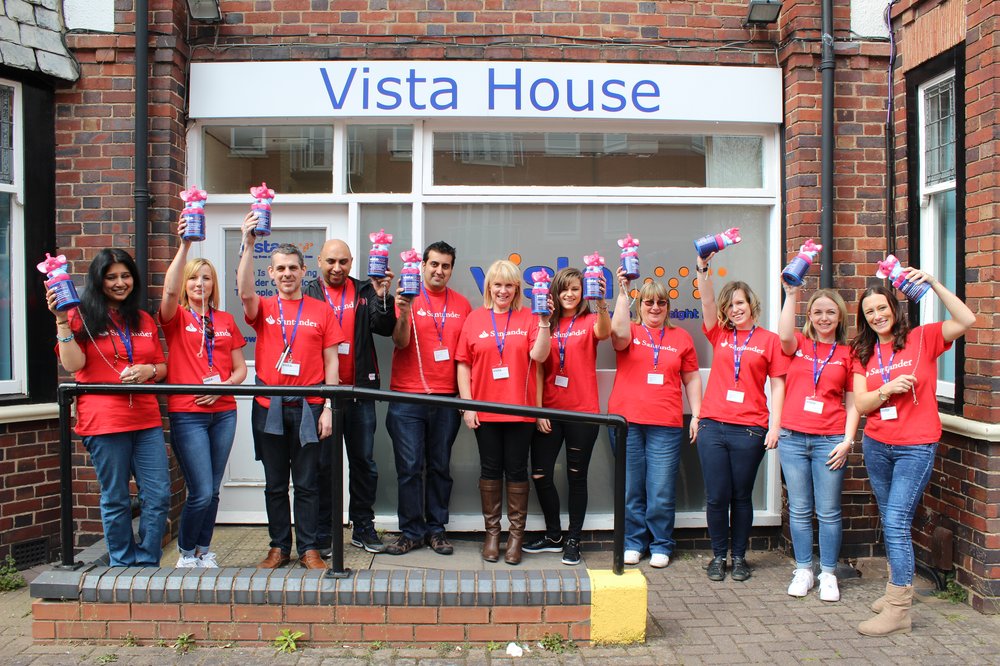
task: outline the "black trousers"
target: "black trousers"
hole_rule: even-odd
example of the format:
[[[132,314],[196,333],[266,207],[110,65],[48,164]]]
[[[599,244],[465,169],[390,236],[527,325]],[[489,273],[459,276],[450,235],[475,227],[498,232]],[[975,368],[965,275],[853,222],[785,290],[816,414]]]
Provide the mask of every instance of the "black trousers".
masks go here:
[[[566,441],[566,469],[568,484],[568,508],[569,518],[568,537],[580,539],[588,502],[588,490],[587,483],[589,466],[599,429],[599,425],[551,421],[551,433],[545,433],[535,430],[531,446],[531,472],[538,500],[544,514],[547,535],[556,540],[561,534],[560,511],[560,501],[554,481],[554,469],[562,444]]]
[[[481,478],[487,480],[504,480],[511,482],[526,482],[528,478],[527,466],[530,443],[535,424],[531,422],[481,422],[479,427],[474,431],[477,440],[481,464]]]

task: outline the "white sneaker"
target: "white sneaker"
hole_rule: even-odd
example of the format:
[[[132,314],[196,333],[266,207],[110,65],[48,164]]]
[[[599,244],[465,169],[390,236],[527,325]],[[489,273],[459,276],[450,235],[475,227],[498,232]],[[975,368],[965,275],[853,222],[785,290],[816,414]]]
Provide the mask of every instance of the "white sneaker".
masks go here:
[[[634,550],[626,550],[624,553],[624,563],[627,565],[634,565],[638,564],[641,558],[641,552]]]
[[[836,602],[840,600],[840,596],[837,578],[835,574],[823,572],[819,574],[819,597],[821,601],[830,602]]]
[[[192,556],[187,556],[182,554],[177,561],[176,568],[197,568],[200,566],[200,562],[199,558]]]
[[[815,582],[814,576],[811,569],[796,568],[794,572],[792,580],[787,591],[788,595],[795,597],[805,597],[814,586]]]
[[[665,554],[657,553],[651,555],[650,560],[650,566],[654,568],[664,568],[668,566],[670,561],[670,557]]]
[[[217,557],[214,552],[209,551],[199,556],[199,566],[202,568],[218,568]]]

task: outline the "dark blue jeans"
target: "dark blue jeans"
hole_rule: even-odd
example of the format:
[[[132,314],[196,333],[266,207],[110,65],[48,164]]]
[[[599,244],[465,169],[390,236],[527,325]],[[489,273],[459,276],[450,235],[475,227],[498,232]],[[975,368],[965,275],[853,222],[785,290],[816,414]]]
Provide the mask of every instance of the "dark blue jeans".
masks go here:
[[[214,530],[219,501],[219,491],[235,436],[237,413],[235,409],[216,413],[196,412],[169,412],[171,428],[171,445],[184,477],[187,493],[186,502],[181,514],[178,536],[178,549],[183,555],[194,556],[196,549],[199,553],[208,552]]]
[[[254,401],[252,411],[252,428],[256,451],[264,467],[265,479],[265,503],[271,547],[278,547],[285,553],[290,553],[292,544],[291,517],[291,505],[289,499],[289,475],[294,487],[295,538],[297,551],[300,556],[307,550],[317,549],[317,526],[319,511],[318,482],[319,470],[319,443],[302,445],[299,440],[299,430],[302,414],[302,405],[284,405],[283,410],[284,435],[274,435],[263,432],[268,410]],[[310,405],[314,419],[318,422],[322,405]]]
[[[767,431],[762,427],[722,423],[709,419],[702,419],[698,427],[697,446],[705,486],[707,522],[714,556],[726,557],[731,542],[731,552],[734,557],[745,557],[753,519],[752,493],[759,465],[765,455],[764,440]]]
[[[374,506],[376,495],[378,473],[374,457],[374,437],[376,426],[375,405],[373,401],[358,400],[348,403],[344,411],[344,434],[349,470],[349,498],[348,515],[355,528],[374,522]],[[334,443],[331,436],[321,442],[319,481],[320,492],[319,543],[324,547],[328,547],[331,541],[330,530],[334,520],[331,495],[333,446],[341,443]],[[336,470],[336,474],[341,474],[341,470]],[[338,516],[337,523],[342,519]]]
[[[898,446],[882,443],[865,435],[862,442],[864,458],[872,489],[876,498],[883,527],[885,545],[892,585],[911,586],[914,573],[914,556],[911,531],[914,515],[933,470],[937,443],[918,445]]]
[[[420,540],[429,535],[444,531],[449,519],[449,505],[453,483],[450,471],[451,450],[462,420],[456,409],[401,403],[390,403],[387,410],[386,427],[392,440],[398,481],[398,517],[400,531],[409,539]]]

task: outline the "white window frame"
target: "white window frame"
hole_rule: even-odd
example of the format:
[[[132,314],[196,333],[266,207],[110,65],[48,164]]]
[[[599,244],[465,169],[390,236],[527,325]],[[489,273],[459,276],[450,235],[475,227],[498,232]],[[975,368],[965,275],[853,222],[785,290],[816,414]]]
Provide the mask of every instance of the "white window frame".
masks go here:
[[[926,168],[926,96],[927,90],[949,80],[953,80],[953,90],[957,83],[955,70],[952,69],[919,85],[917,91],[918,177],[919,188],[918,193],[920,205],[919,217],[920,239],[920,266],[933,270],[938,264],[939,256],[944,246],[938,231],[940,226],[936,208],[932,203],[932,196],[956,189],[957,183],[955,178],[928,186]],[[938,321],[936,310],[938,303],[936,297],[926,297],[920,304],[920,321],[926,323]],[[939,378],[936,388],[936,396],[950,400],[955,398],[955,382],[944,381]],[[955,120],[959,123],[959,110],[956,105]]]
[[[12,109],[13,129],[13,158],[12,162],[13,182],[9,184],[0,183],[0,192],[11,194],[10,245],[10,285],[9,292],[11,313],[26,311],[25,290],[27,272],[24,249],[24,212],[23,167],[24,149],[23,140],[22,89],[20,83],[0,78],[0,85],[13,89]],[[0,395],[26,394],[27,360],[27,337],[25,317],[13,317],[10,323],[11,331],[12,379],[0,381]],[[44,279],[43,274],[38,274],[38,279]]]

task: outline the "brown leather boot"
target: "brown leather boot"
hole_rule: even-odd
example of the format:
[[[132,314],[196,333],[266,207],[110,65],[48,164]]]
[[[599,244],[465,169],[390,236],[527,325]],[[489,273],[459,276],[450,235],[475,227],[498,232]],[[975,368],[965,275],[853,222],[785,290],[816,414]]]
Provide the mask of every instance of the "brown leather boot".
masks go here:
[[[507,494],[507,516],[510,524],[505,556],[505,563],[512,565],[520,564],[522,557],[522,550],[529,492],[529,483],[525,482],[508,482],[506,486]]]
[[[327,566],[323,559],[319,550],[312,549],[304,552],[299,559],[299,564],[308,569],[318,569],[325,570]]]
[[[909,633],[911,629],[910,611],[913,595],[913,586],[899,586],[888,584],[884,607],[881,613],[870,619],[859,624],[858,629],[859,633],[868,636],[885,636],[897,633]]]
[[[502,480],[496,480],[480,479],[479,484],[486,533],[481,555],[486,562],[498,562],[501,525]]]
[[[287,565],[290,561],[290,557],[288,553],[284,553],[279,547],[274,547],[269,550],[266,558],[257,565],[257,568],[266,569],[275,569]]]

